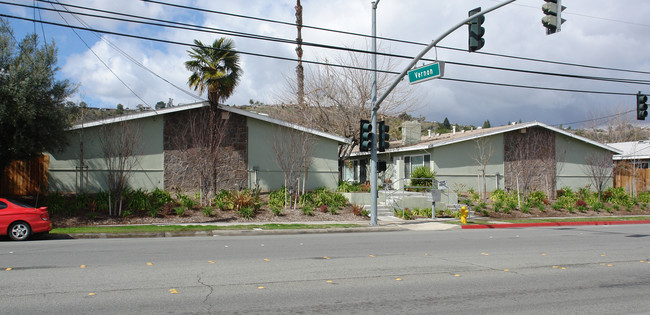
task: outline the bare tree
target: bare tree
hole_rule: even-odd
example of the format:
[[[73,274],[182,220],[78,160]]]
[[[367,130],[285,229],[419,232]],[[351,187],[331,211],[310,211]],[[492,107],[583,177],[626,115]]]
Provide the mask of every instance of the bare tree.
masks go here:
[[[222,159],[227,120],[221,118],[221,111],[213,107],[193,111],[189,111],[182,123],[175,123],[174,147],[178,149],[183,160],[185,171],[181,173],[185,176],[181,180],[188,189],[198,187],[200,195],[200,204],[204,206],[208,205],[212,196],[223,186],[224,168]]]
[[[127,183],[132,174],[132,170],[138,162],[136,147],[137,139],[140,139],[140,129],[125,121],[109,124],[102,125],[100,140],[108,174],[107,175],[107,181],[109,192],[109,216],[118,216],[122,215],[123,194],[127,186]]]
[[[602,143],[611,143],[633,141],[646,138],[650,135],[647,130],[635,125],[633,120],[628,113],[628,109],[623,107],[619,107],[610,112],[606,112],[590,113],[586,125],[585,130],[581,132],[581,135]],[[605,120],[598,117],[609,117]]]
[[[301,193],[300,182],[303,183],[302,193],[304,194],[308,176],[308,170],[311,164],[315,140],[313,135],[308,133],[293,129],[279,127],[275,132],[272,146],[276,161],[283,172],[285,191],[285,205],[296,204]],[[295,200],[290,201],[291,192],[295,192]]]
[[[487,165],[495,150],[492,141],[492,137],[480,137],[475,140],[476,150],[473,159],[477,164],[479,168],[479,176],[482,182],[483,183],[479,182],[479,191],[483,199],[487,198],[486,170]]]
[[[614,163],[611,154],[593,152],[585,157],[585,164],[583,168],[584,173],[589,177],[592,183],[598,192],[599,201],[600,201],[602,192],[606,187],[609,181],[613,177]]]
[[[526,196],[529,191],[535,189],[539,189],[545,186],[544,183],[548,186],[548,181],[554,188],[556,170],[555,147],[554,135],[552,131],[536,127],[532,127],[504,134],[504,153],[505,184],[507,188],[515,188],[521,195]]]
[[[280,118],[331,133],[337,134],[353,139],[353,144],[340,148],[339,159],[346,159],[356,145],[360,119],[366,119],[370,116],[371,106],[371,88],[373,80],[372,72],[365,70],[370,63],[370,55],[353,53],[335,58],[333,63],[348,66],[346,67],[322,66],[306,68],[304,91],[306,108]],[[420,101],[409,85],[405,83],[399,85],[384,101],[380,109],[380,115],[394,115],[415,109],[419,106]],[[279,96],[280,102],[291,104],[299,92],[293,78],[287,78],[287,91]],[[395,76],[379,71],[377,81],[377,88],[379,96],[392,82]],[[379,69],[389,71],[393,70],[397,66],[391,58],[380,58]],[[324,63],[329,63],[325,58]]]

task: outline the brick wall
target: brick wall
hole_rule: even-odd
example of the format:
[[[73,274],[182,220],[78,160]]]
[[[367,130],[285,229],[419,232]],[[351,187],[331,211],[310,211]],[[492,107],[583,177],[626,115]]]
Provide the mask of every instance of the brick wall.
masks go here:
[[[223,125],[218,129],[222,130],[223,137],[217,151],[217,189],[233,189],[246,188],[248,181],[247,164],[248,131],[246,124],[247,117],[224,111],[211,112],[210,108],[201,108],[164,115],[164,186],[166,190],[177,189],[185,191],[194,191],[198,189],[200,182],[197,165],[192,165],[191,155],[197,153],[199,148],[191,148],[192,138],[195,133],[189,132],[191,121],[196,121],[198,117],[207,117],[214,114]],[[194,122],[193,127],[207,128],[206,122],[202,124]]]

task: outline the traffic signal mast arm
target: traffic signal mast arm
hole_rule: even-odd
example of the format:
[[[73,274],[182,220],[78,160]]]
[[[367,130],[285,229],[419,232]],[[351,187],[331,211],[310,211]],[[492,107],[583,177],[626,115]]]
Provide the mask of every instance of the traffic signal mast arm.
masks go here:
[[[499,8],[516,1],[517,0],[509,0],[488,9],[484,11],[479,12],[463,20],[445,32],[434,40],[417,55],[409,64],[397,77],[394,82],[390,85],[381,97],[379,97],[373,107],[373,110],[378,110],[381,104],[385,99],[399,83],[402,79],[408,72],[411,69],[416,65],[419,60],[443,39],[454,31],[463,26],[474,19],[484,15]]]

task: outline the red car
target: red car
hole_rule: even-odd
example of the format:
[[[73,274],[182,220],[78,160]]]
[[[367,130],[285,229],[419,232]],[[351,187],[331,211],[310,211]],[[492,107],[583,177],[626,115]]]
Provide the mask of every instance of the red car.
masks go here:
[[[21,241],[30,238],[33,234],[42,233],[46,233],[52,230],[52,224],[46,207],[34,208],[8,199],[0,198],[0,235],[8,235],[12,240]]]

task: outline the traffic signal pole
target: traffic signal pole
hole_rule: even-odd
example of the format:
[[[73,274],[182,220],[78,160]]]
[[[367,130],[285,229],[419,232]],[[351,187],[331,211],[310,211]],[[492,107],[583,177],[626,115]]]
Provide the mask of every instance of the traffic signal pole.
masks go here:
[[[371,96],[372,98],[371,122],[373,134],[371,148],[371,161],[370,165],[371,171],[371,177],[370,181],[371,187],[371,225],[375,226],[378,225],[377,220],[377,202],[378,194],[377,171],[377,109],[374,105],[377,98],[377,62],[376,49],[377,51],[376,42],[376,11],[379,0],[372,2],[372,59],[373,79]]]
[[[472,15],[458,23],[434,40],[413,59],[409,64],[398,76],[379,99],[376,98],[377,93],[376,64],[376,8],[380,0],[375,1],[377,2],[372,2],[372,51],[373,75],[374,77],[372,89],[372,102],[371,119],[373,134],[371,148],[371,218],[371,225],[377,226],[377,201],[378,197],[377,182],[377,112],[381,104],[385,99],[399,83],[406,74],[410,70],[415,66],[420,59],[443,39],[457,29],[465,25],[470,21],[506,5],[516,1],[517,0],[509,0],[485,10]]]

